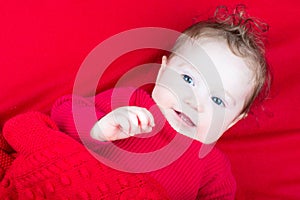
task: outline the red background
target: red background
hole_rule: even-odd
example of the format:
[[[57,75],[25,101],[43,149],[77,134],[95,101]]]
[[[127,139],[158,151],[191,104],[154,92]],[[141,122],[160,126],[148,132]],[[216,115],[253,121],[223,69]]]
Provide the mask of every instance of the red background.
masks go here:
[[[270,97],[261,105],[253,108],[250,115],[225,134],[217,144],[230,158],[238,186],[237,199],[300,199],[300,121],[297,115],[300,110],[299,85],[300,71],[299,47],[300,43],[300,22],[299,18],[300,6],[298,1],[289,0],[277,2],[264,0],[242,1],[229,0],[225,1],[196,1],[192,0],[176,1],[165,0],[139,1],[117,1],[75,0],[71,1],[4,1],[0,2],[0,65],[1,69],[0,82],[0,122],[1,128],[7,119],[19,113],[31,110],[37,110],[48,113],[53,103],[58,97],[71,92],[76,74],[82,62],[91,50],[104,40],[118,33],[129,29],[148,26],[163,27],[180,31],[191,24],[195,16],[205,17],[212,13],[216,5],[223,4],[231,7],[237,3],[243,3],[247,5],[249,14],[265,20],[270,26],[269,37],[267,47],[267,56],[273,71],[274,80]],[[134,56],[120,59],[115,62],[100,85],[100,90],[110,87],[124,71],[138,64],[156,61],[159,56],[152,51],[147,51]]]

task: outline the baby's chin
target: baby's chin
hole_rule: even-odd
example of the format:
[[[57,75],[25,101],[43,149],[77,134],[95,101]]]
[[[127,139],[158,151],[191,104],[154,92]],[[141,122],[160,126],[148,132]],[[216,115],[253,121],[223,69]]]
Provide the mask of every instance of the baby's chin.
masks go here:
[[[185,129],[182,124],[182,126],[178,125],[180,124],[175,124],[171,122],[171,123],[167,120],[172,128],[178,133],[185,136],[189,138],[197,141],[204,144],[212,144],[216,142],[218,140],[216,139],[210,139],[206,137],[205,138],[205,134],[201,133],[198,133],[196,129]]]

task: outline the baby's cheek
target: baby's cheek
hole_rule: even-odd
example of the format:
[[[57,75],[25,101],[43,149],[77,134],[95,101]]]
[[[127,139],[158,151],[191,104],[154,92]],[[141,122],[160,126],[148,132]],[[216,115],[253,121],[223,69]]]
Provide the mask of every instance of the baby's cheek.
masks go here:
[[[211,113],[207,113],[200,115],[198,119],[197,130],[197,134],[200,139],[201,137],[201,142],[203,142],[207,140],[210,136],[208,135],[212,134],[213,130],[212,123],[212,117]]]
[[[205,135],[207,135],[210,125],[210,121],[209,123],[206,119],[205,121],[201,121],[199,124],[198,122],[197,129],[198,134]]]
[[[176,102],[176,98],[174,96],[169,90],[165,88],[160,86],[156,86],[153,91],[152,96],[156,103],[162,105],[172,105]]]

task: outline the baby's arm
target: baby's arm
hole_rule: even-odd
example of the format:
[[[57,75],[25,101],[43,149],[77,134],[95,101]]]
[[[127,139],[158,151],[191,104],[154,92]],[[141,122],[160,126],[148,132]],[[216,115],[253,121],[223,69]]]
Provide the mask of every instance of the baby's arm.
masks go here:
[[[128,95],[132,90],[132,88],[115,88],[100,93],[93,97],[83,97],[74,95],[70,95],[64,96],[57,100],[52,108],[51,117],[62,131],[78,141],[81,142],[82,137],[88,140],[90,139],[96,141],[91,138],[90,134],[91,128],[96,133],[97,137],[100,136],[97,126],[103,127],[104,122],[110,121],[111,117],[123,110],[121,106],[117,109],[112,110],[112,104],[118,103],[120,105],[129,105],[131,106],[135,105],[147,108],[145,109],[141,108],[136,110],[141,110],[143,114],[135,114],[136,118],[137,119],[144,124],[146,123],[143,116],[150,120],[149,125],[154,125],[151,123],[151,119],[153,123],[153,118],[151,114],[146,109],[150,109],[146,105],[153,105],[147,101],[151,99],[146,92],[139,90],[132,94],[130,100],[128,100]],[[83,126],[81,126],[81,130],[79,130],[74,121],[74,110],[76,110],[77,116],[79,112],[80,119],[84,120]],[[110,128],[114,132],[115,126],[118,122],[111,123]],[[96,111],[97,119],[92,120],[88,120],[92,114],[94,116]],[[135,109],[132,108],[130,109],[131,113],[136,113]],[[106,136],[100,140],[104,140],[108,137]],[[78,132],[80,132],[81,139],[80,140]],[[121,130],[126,129],[124,126]],[[131,133],[136,134],[136,131]],[[144,127],[142,129],[144,132]],[[95,98],[93,102],[93,98]]]
[[[81,142],[82,137],[89,140],[90,135],[89,133],[95,122],[107,114],[100,107],[95,109],[94,103],[90,97],[85,97],[73,95],[66,95],[57,100],[53,106],[51,112],[51,119],[56,123],[60,130],[79,142]],[[78,126],[75,122],[74,115],[75,111],[82,121],[80,128],[80,130]],[[93,121],[89,120],[88,121],[89,115],[93,115],[96,110],[97,119]]]
[[[143,133],[151,132],[154,125],[154,119],[151,113],[147,109],[135,106],[125,106],[116,109],[112,111],[99,120],[92,128],[91,133],[92,138],[102,141],[112,141],[127,138],[136,134]]]

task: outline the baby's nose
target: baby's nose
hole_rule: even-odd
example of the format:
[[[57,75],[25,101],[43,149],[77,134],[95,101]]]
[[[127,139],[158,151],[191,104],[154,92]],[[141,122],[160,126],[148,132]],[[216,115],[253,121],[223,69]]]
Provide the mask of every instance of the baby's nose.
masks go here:
[[[192,98],[185,98],[184,102],[190,107],[198,112],[203,112],[204,110],[204,106],[203,102],[198,100],[194,97]]]

